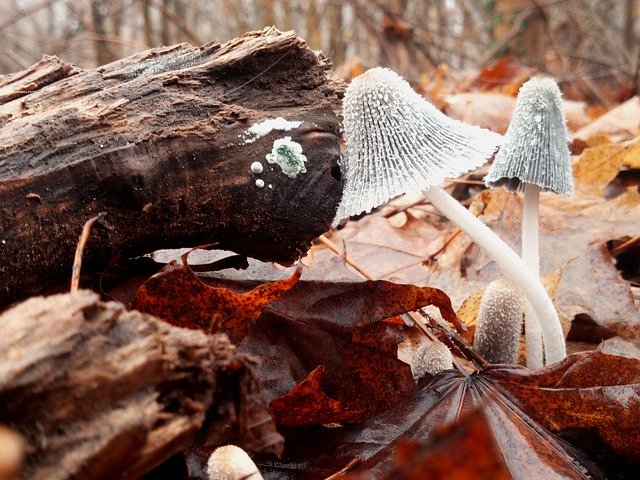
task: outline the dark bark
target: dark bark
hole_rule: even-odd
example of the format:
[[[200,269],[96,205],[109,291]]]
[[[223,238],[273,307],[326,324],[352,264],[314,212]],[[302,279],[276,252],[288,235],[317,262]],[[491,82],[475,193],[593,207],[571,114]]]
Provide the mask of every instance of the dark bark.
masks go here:
[[[134,256],[158,249],[200,245],[217,242],[220,247],[268,261],[291,263],[307,250],[311,241],[329,227],[343,189],[336,163],[339,156],[337,111],[343,86],[331,73],[329,60],[311,50],[293,33],[267,29],[222,44],[208,44],[198,48],[183,44],[146,51],[93,70],[80,70],[56,58],[47,58],[27,71],[0,78],[0,275],[0,305],[40,292],[53,283],[68,282],[76,242],[85,221],[103,211],[111,229],[94,228],[84,258],[84,272],[99,272],[115,255]],[[264,160],[276,139],[287,135],[304,147],[307,172],[292,179]],[[246,130],[254,123],[280,116],[305,123],[290,132],[274,131],[250,144],[244,141]],[[263,163],[265,188],[257,188],[250,166],[255,160]]]
[[[258,394],[245,391],[251,382],[244,360],[224,335],[209,336],[198,330],[181,329],[136,311],[127,312],[121,304],[100,302],[96,293],[81,291],[75,293],[30,299],[0,315],[0,350],[4,354],[0,366],[0,424],[8,425],[24,437],[26,456],[17,479],[89,479],[137,478],[188,446],[197,435],[212,442],[233,428],[238,433],[234,439],[240,445],[258,450],[277,452],[282,449],[282,441]],[[225,430],[214,427],[224,423]]]

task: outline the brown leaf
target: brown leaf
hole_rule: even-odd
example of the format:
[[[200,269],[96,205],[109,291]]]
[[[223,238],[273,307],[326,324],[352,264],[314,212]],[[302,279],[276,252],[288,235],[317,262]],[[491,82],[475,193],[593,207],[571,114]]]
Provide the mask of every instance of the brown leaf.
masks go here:
[[[163,270],[146,281],[137,292],[133,308],[149,313],[177,326],[203,330],[210,333],[221,332],[227,333],[233,342],[238,342],[244,337],[266,306],[292,287],[301,276],[301,266],[297,269],[290,279],[261,285],[244,294],[239,294],[224,288],[211,287],[203,283],[187,265],[178,264],[174,261],[169,263]]]
[[[362,412],[357,411],[351,412],[340,401],[329,398],[322,392],[321,379],[325,370],[325,366],[319,366],[310,373],[303,381],[298,384],[285,396],[273,399],[269,405],[279,424],[285,426],[323,424],[342,421],[351,422],[362,419]]]
[[[640,169],[640,139],[636,138],[632,141],[619,144],[603,144],[585,149],[573,167],[574,176],[578,187],[594,195],[604,196],[607,186],[622,169]]]
[[[582,139],[586,139],[597,133],[603,133],[607,134],[616,141],[627,140],[636,136],[640,128],[640,99],[635,96],[618,106],[612,109],[578,131],[575,136]]]
[[[428,442],[399,442],[396,455],[396,468],[383,478],[391,480],[424,480],[450,478],[458,480],[509,480],[513,478],[498,445],[489,422],[481,410],[477,409],[466,413],[464,417],[453,423],[436,429]]]
[[[511,61],[510,56],[504,56],[498,60],[493,64],[482,69],[476,78],[474,82],[481,90],[497,90],[508,95],[515,97],[522,84],[533,74],[535,70],[518,63]]]
[[[262,380],[268,400],[278,399],[278,413],[290,409],[308,409],[312,404],[297,404],[306,399],[297,393],[288,395],[317,368],[322,365],[322,373],[311,377],[311,385],[325,397],[337,401],[331,408],[343,407],[332,416],[323,415],[321,423],[363,420],[380,411],[391,408],[416,390],[410,365],[398,359],[398,348],[413,329],[402,324],[383,320],[429,305],[437,306],[444,317],[453,321],[457,318],[446,295],[440,290],[381,281],[357,282],[312,282],[302,281],[270,306],[240,346],[243,350],[259,357],[262,361],[254,368]],[[317,423],[317,418],[307,415],[298,418],[305,424]]]
[[[563,362],[535,371],[513,366],[492,366],[469,376],[453,370],[444,372],[422,387],[415,396],[362,424],[340,429],[319,430],[307,441],[300,438],[288,447],[282,462],[261,463],[263,475],[278,474],[278,478],[323,478],[357,459],[364,460],[351,471],[358,478],[415,478],[401,475],[424,473],[424,478],[444,478],[435,476],[444,466],[461,475],[447,474],[451,478],[482,478],[484,470],[500,475],[502,465],[506,465],[512,479],[600,478],[601,473],[589,458],[599,458],[607,471],[632,472],[640,459],[637,432],[640,427],[640,411],[638,399],[640,394],[640,360],[614,356],[599,352],[588,352],[570,356]],[[584,448],[603,442],[611,455],[608,459],[596,450],[587,451],[589,456],[547,431],[545,426],[561,434],[570,431],[582,439]],[[399,466],[392,458],[399,449],[403,465]],[[443,428],[457,420],[459,424]],[[481,477],[464,477],[467,473]]]
[[[522,408],[533,418],[547,428],[554,432],[570,429],[578,432],[587,445],[589,438],[595,437],[606,445],[615,453],[640,459],[640,404],[640,360],[607,354],[599,351],[593,351],[572,355],[557,365],[539,372],[494,370],[490,367],[487,372],[516,398]]]

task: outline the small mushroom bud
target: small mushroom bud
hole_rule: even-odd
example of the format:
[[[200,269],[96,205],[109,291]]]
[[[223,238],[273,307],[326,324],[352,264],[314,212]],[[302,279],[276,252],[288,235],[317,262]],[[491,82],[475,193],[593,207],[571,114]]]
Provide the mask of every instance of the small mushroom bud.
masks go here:
[[[211,455],[208,461],[207,470],[210,480],[262,480],[263,478],[255,464],[244,450],[234,445],[225,445],[217,448]]]
[[[453,357],[448,347],[443,343],[437,340],[431,340],[423,336],[415,338],[411,337],[407,338],[398,345],[398,359],[406,363],[410,366],[413,378],[416,382],[427,374],[432,375],[436,375],[441,372],[453,368]]]
[[[524,300],[521,291],[511,283],[505,280],[500,279],[492,282],[487,286],[481,301],[473,344],[476,351],[491,363],[512,364],[517,362],[519,354],[519,342],[523,317],[523,304]]]
[[[419,378],[426,373],[433,375],[436,375],[441,372],[453,368],[453,357],[448,347],[443,343],[439,341],[429,341],[425,343],[424,347],[417,352],[416,357],[416,369],[423,373],[417,377]]]

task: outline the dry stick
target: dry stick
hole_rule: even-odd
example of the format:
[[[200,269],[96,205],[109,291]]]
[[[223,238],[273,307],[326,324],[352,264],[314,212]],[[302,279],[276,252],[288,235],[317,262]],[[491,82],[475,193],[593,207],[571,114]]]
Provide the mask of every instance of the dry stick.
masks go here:
[[[346,254],[345,257],[345,262],[353,268],[359,273],[367,280],[374,280],[374,277],[359,265],[350,255]],[[336,255],[340,255],[341,252],[337,245],[329,239],[323,234],[318,237],[318,240],[324,245],[334,252]]]
[[[82,259],[84,248],[89,238],[93,224],[96,222],[102,223],[107,212],[102,212],[85,222],[76,249],[73,263],[70,290],[71,293],[78,291],[79,287],[81,267]]]
[[[482,368],[490,365],[490,362],[475,351],[472,346],[454,330],[436,318],[429,315],[420,308],[419,313],[426,318],[433,322],[438,329],[443,332],[452,343],[470,360],[476,363]],[[411,318],[415,320],[413,316]]]
[[[362,459],[358,457],[354,457],[347,465],[337,472],[324,479],[325,480],[334,480],[343,476],[350,470],[362,462]]]
[[[634,246],[639,243],[640,243],[640,235],[639,235],[619,245],[610,251],[611,256],[615,256]]]

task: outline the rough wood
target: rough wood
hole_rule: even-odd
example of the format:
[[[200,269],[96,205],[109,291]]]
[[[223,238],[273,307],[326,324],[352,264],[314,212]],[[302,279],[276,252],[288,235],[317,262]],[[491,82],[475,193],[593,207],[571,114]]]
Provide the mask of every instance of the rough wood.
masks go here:
[[[93,70],[82,70],[51,56],[28,70],[0,79],[0,305],[34,294],[53,282],[68,282],[74,248],[84,222],[104,210],[111,229],[95,228],[88,245],[83,267],[87,272],[99,271],[115,255],[135,256],[157,249],[190,246],[218,242],[218,246],[261,259],[291,263],[329,226],[342,191],[337,160],[339,156],[337,112],[343,84],[329,71],[330,63],[321,54],[310,50],[294,33],[267,29],[221,44],[208,44],[198,48],[183,44],[150,50]],[[264,161],[275,139],[288,135],[301,144],[308,159],[307,172],[291,179]],[[290,132],[276,131],[251,143],[245,143],[246,131],[253,123],[280,116],[305,123]],[[265,188],[257,188],[249,165],[256,160],[263,160]]]
[[[201,331],[180,329],[135,311],[127,312],[121,304],[100,302],[96,293],[80,291],[75,293],[30,299],[0,315],[0,350],[3,354],[0,370],[0,421],[20,433],[25,441],[27,455],[18,479],[91,479],[136,478],[187,446],[201,429],[209,411],[213,411],[213,418],[220,418],[218,407],[227,410],[226,400],[215,400],[216,383],[219,379],[233,391],[233,382],[227,377],[230,371],[238,381],[242,376],[232,364],[242,364],[242,360],[224,336],[208,336]],[[227,418],[227,425],[233,425],[233,419]],[[253,435],[248,441],[257,442]]]

